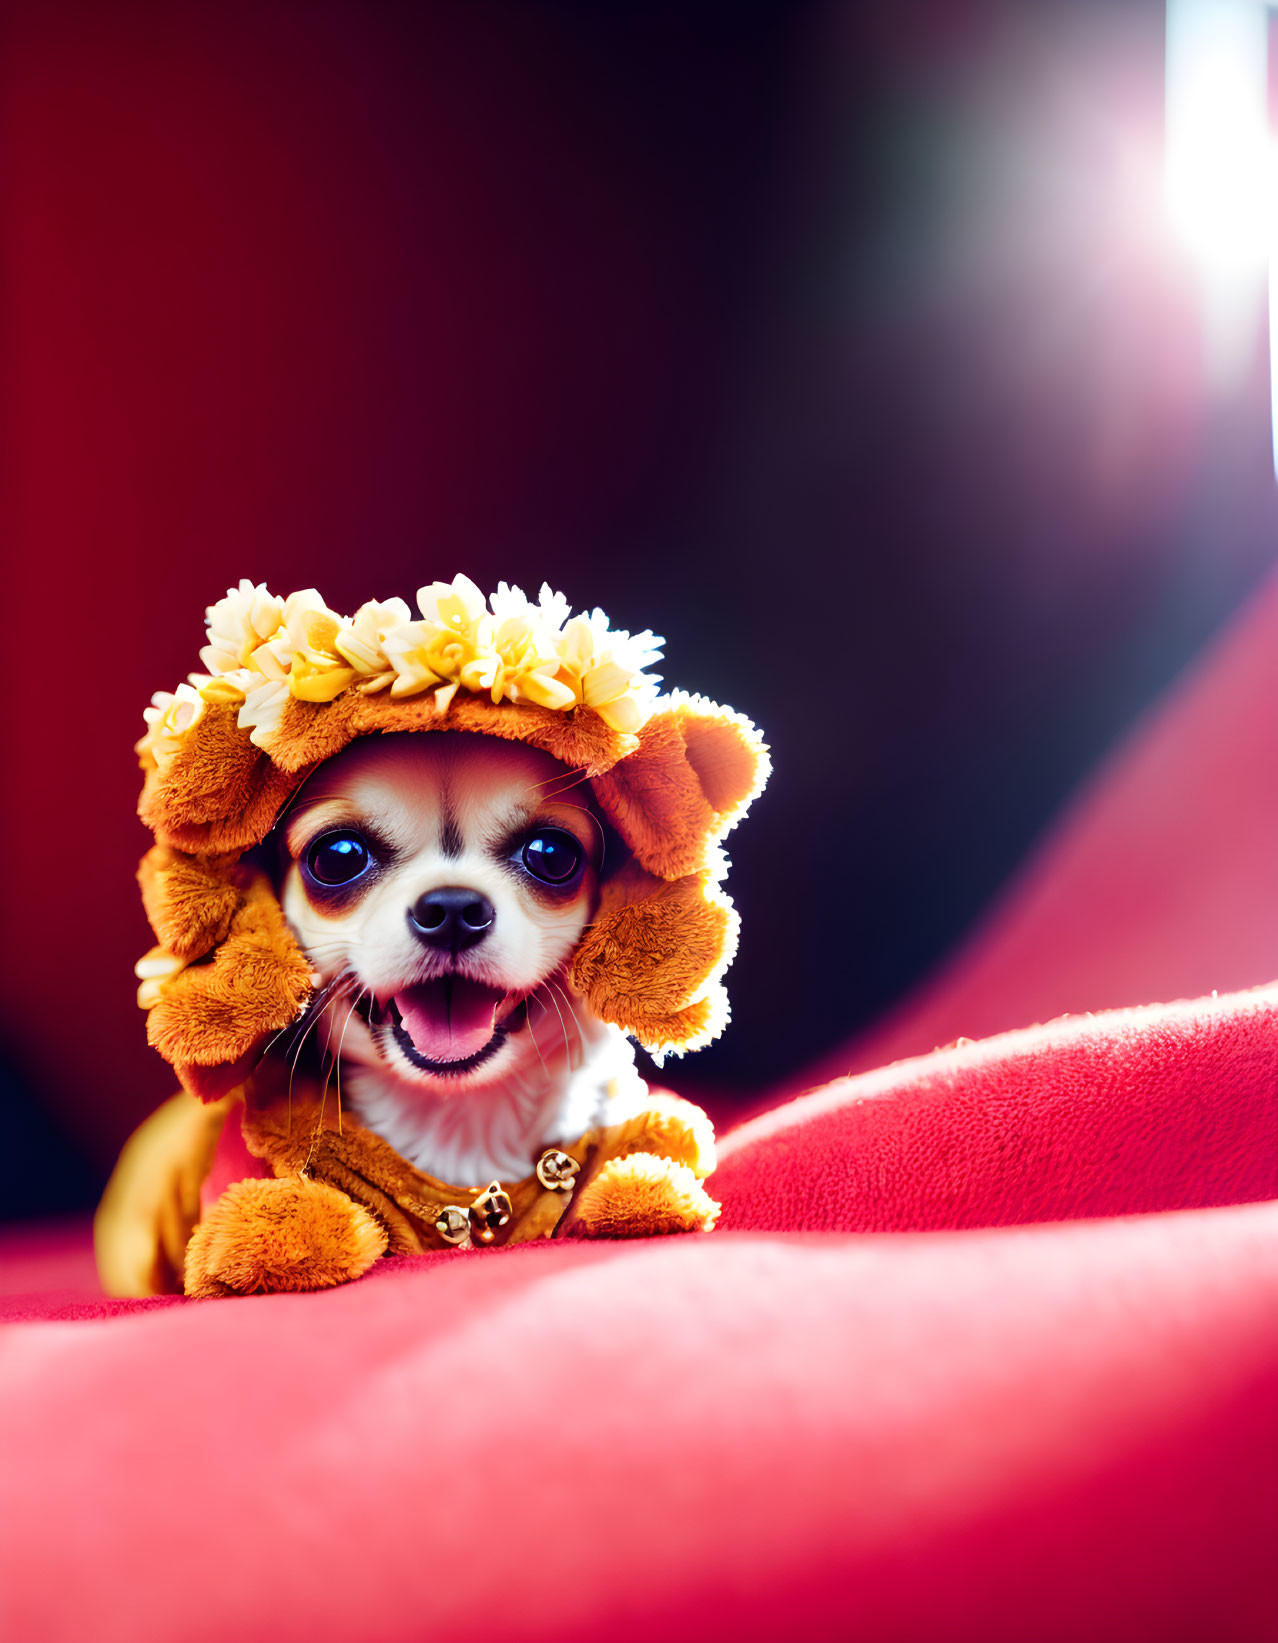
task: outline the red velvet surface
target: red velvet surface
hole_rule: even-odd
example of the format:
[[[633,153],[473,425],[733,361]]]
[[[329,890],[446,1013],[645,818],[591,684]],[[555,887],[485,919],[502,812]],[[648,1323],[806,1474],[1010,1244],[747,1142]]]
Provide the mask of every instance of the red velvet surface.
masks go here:
[[[0,1632],[17,1640],[448,1637],[1008,1639],[1272,1639],[1278,1617],[1278,986],[1023,1026],[1061,1011],[1149,997],[1159,978],[1197,978],[1199,991],[1269,981],[1275,932],[1272,704],[1251,700],[1270,603],[1113,767],[962,963],[891,1030],[915,1048],[947,1025],[1022,1028],[849,1078],[754,1120],[726,1139],[715,1183],[725,1214],[713,1236],[601,1247],[564,1244],[387,1262],[358,1284],[325,1295],[206,1302],[104,1302],[89,1289],[82,1229],[8,1240],[0,1387],[6,1434],[0,1480]]]
[[[52,1320],[8,1329],[0,1366],[8,1432],[1,1490],[8,1636],[22,1639],[343,1638],[377,1633],[416,1638],[481,1627],[526,1637],[863,1636],[924,1639],[1269,1638],[1278,1622],[1278,1203],[1246,1201],[1273,1194],[1278,1163],[1278,988],[1063,1024],[927,1057],[808,1097],[730,1138],[719,1178],[727,1229],[710,1237],[603,1246],[556,1245],[389,1262],[361,1283],[328,1294],[203,1303],[55,1302]]]
[[[714,1180],[726,1228],[801,1231],[879,1232],[968,1228],[1242,1203],[1278,1197],[1278,986],[1227,997],[1071,1019],[947,1050],[833,1084],[756,1118],[725,1138]]]
[[[1271,1205],[940,1237],[787,1238],[742,1234],[610,1248],[543,1246],[490,1257],[422,1257],[332,1295],[172,1307],[101,1323],[57,1322],[10,1332],[2,1375],[10,1429],[3,1480],[8,1636],[23,1639],[328,1638],[466,1635],[771,1638],[778,1636],[1034,1639],[1272,1637],[1278,1377],[1278,1214]]]

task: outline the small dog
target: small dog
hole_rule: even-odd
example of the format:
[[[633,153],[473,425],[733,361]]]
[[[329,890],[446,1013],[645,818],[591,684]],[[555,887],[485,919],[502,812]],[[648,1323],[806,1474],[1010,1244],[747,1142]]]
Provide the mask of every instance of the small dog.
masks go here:
[[[281,901],[291,927],[317,974],[318,1031],[327,1056],[339,1069],[343,1099],[356,1118],[420,1170],[446,1182],[521,1177],[543,1147],[575,1142],[590,1127],[640,1111],[648,1092],[623,1031],[594,1018],[566,986],[567,966],[596,909],[601,878],[622,848],[587,798],[576,773],[525,744],[461,732],[365,738],[321,766],[277,827],[283,849]]]
[[[722,841],[767,779],[768,753],[756,728],[733,710],[679,690],[657,693],[655,638],[614,630],[601,610],[576,615],[546,586],[535,604],[504,582],[488,598],[464,576],[418,590],[419,621],[402,600],[368,601],[351,617],[330,610],[314,588],[279,597],[245,580],[209,609],[202,672],[153,699],[137,749],[145,777],[139,813],[156,836],[138,874],[156,944],[137,966],[149,1041],[177,1071],[183,1087],[129,1138],[98,1211],[98,1260],[111,1293],[145,1295],[180,1288],[192,1298],[324,1288],[359,1277],[383,1256],[562,1238],[642,1237],[710,1230],[721,1208],[703,1186],[715,1168],[713,1125],[697,1105],[643,1083],[630,1041],[659,1057],[708,1044],[728,1020],[723,974],[737,943]]]

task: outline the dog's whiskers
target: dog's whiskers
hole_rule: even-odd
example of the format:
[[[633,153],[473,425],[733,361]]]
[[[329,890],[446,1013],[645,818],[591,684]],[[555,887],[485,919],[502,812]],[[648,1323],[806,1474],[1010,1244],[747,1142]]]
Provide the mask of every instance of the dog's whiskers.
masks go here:
[[[284,1036],[297,1034],[309,1023],[313,1011],[317,1009],[329,989],[336,985],[336,978],[314,993],[299,1017],[285,1026],[268,1040],[262,1051],[263,1057]],[[291,1043],[286,1045],[282,1053],[287,1054],[292,1047]]]
[[[557,801],[589,779],[584,770],[579,773],[570,772],[571,779],[563,783],[563,785],[541,793],[541,800],[544,804]]]
[[[357,979],[351,971],[343,970],[316,995],[315,1003],[318,1007],[308,1011],[308,1018],[291,1060],[288,1087],[289,1119],[289,1129],[291,1134],[292,1093],[295,1074],[306,1039],[310,1033],[341,995],[342,986]],[[314,1143],[314,1136],[303,1169],[309,1165]],[[322,1125],[324,1107],[322,1094],[319,1123]]]
[[[560,1025],[563,1037],[566,1058],[570,1072],[576,1070],[573,1065],[572,1048],[567,1026],[561,1011],[553,993],[548,993],[551,1002],[554,1006]]]
[[[548,979],[548,983],[563,1001],[577,1028],[579,1035],[584,1036],[584,1028],[572,1002],[566,986],[561,982],[552,977]]]
[[[534,1029],[531,1009],[528,1010],[527,1022],[530,1039],[533,1043],[544,1073],[550,1075]],[[530,1005],[533,1001],[533,995],[529,995],[528,1001]]]
[[[552,978],[548,978],[548,983],[563,1001],[577,1029],[577,1046],[584,1055],[585,1033],[581,1021],[572,1003],[566,988]]]
[[[336,1059],[326,1045],[324,1079],[322,1088],[319,1114],[311,1138],[306,1159],[302,1167],[303,1175],[309,1167],[316,1142],[323,1128],[328,1088],[336,1065]],[[339,992],[325,1003],[321,1016],[329,1012],[340,999],[348,995],[344,992]],[[358,980],[352,971],[343,971],[338,980],[348,986]],[[340,1089],[339,1082],[339,1135],[341,1132]],[[354,1008],[352,1003],[352,1010],[348,1012],[347,1023]]]
[[[336,1088],[338,1112],[338,1134],[342,1135],[341,1074],[341,1059],[345,1036],[351,1017],[355,1012],[363,996],[370,991],[367,987],[361,987],[355,994],[342,1027],[335,1059],[336,1067]]]
[[[565,776],[585,779],[586,773],[583,767],[569,767],[564,770],[560,770],[539,782],[526,784],[523,791],[529,793],[537,792],[546,787],[563,780]]]

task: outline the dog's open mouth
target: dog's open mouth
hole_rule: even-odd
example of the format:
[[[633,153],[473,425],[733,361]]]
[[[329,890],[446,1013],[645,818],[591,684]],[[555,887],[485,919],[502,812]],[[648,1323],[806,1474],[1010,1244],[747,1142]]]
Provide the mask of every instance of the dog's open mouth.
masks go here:
[[[368,1017],[373,1026],[389,1026],[400,1049],[413,1065],[426,1071],[456,1075],[470,1070],[494,1054],[509,1033],[522,1026],[527,1013],[526,1001],[520,1001],[503,1016],[498,1015],[510,994],[461,975],[446,975],[403,988],[384,1002],[370,1005]]]

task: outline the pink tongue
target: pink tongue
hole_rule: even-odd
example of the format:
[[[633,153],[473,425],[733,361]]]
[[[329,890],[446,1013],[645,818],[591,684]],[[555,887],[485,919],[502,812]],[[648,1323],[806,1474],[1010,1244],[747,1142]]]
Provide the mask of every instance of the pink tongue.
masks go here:
[[[403,1025],[419,1054],[430,1060],[443,1062],[464,1060],[482,1049],[492,1037],[495,1027],[495,1013],[503,995],[483,984],[460,977],[447,977],[406,988],[393,997]]]

